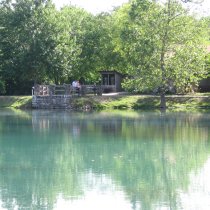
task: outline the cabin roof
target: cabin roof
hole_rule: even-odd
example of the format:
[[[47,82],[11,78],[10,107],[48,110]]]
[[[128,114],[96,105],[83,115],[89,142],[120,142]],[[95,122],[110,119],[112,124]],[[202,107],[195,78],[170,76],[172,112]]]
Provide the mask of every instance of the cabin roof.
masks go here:
[[[123,74],[114,70],[110,71],[108,70],[104,70],[99,72],[102,74],[117,74],[122,76]]]

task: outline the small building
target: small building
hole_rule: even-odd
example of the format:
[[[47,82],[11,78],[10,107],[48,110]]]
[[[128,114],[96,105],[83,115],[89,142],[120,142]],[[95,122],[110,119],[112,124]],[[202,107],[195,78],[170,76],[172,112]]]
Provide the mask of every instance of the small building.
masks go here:
[[[101,84],[103,88],[103,92],[105,93],[114,92],[118,92],[122,91],[121,81],[122,83],[123,76],[122,74],[116,71],[100,71],[101,75]]]
[[[206,77],[208,78],[202,79],[199,83],[199,92],[209,92],[210,90],[210,77]]]

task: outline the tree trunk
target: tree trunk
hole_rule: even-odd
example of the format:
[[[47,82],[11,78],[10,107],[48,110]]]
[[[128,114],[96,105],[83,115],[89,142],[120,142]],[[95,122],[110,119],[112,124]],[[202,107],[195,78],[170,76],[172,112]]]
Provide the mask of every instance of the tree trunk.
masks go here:
[[[160,108],[162,109],[166,109],[166,99],[165,94],[163,91],[160,95]]]
[[[165,30],[164,35],[162,39],[161,57],[160,58],[160,66],[162,74],[162,85],[160,93],[160,108],[162,109],[166,109],[166,99],[165,95],[166,89],[166,85],[167,79],[165,65],[165,56],[167,52],[168,39],[170,27],[169,28],[170,23],[171,9],[171,0],[168,0],[168,6],[167,17],[167,21],[164,30]]]

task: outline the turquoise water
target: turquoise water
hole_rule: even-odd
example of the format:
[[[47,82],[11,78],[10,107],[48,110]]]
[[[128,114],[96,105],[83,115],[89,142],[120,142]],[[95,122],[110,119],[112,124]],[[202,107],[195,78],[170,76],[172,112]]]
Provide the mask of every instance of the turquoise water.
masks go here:
[[[14,111],[1,109],[0,114],[0,209],[40,209],[103,210],[173,210],[177,209],[192,210],[210,209],[210,115],[195,113],[164,114],[158,113],[124,112],[76,113],[65,111]]]

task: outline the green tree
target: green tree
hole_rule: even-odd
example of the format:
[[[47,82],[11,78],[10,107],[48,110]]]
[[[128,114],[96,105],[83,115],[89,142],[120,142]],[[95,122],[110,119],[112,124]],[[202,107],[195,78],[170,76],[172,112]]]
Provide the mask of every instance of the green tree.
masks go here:
[[[26,0],[19,0],[14,2],[10,1],[3,1],[1,4],[1,13],[0,17],[2,26],[2,29],[0,34],[1,38],[1,44],[0,44],[2,64],[1,66],[2,76],[5,80],[7,84],[7,93],[12,94],[20,92],[24,93],[24,89],[28,89],[34,81],[38,81],[44,77],[43,64],[43,54],[42,49],[40,43],[39,37],[42,29],[41,26],[41,20],[40,11],[46,7],[50,4],[50,2]]]
[[[72,35],[75,27],[76,21],[72,22],[68,20],[67,15],[61,11],[57,11],[54,5],[49,1],[19,0],[13,3],[9,0],[1,3],[1,13],[0,17],[1,23],[1,32],[0,30],[1,41],[0,46],[2,63],[1,66],[2,78],[7,82],[7,93],[10,94],[24,93],[24,89],[28,94],[34,82],[37,83],[49,82],[58,84],[67,81],[77,60],[77,58],[80,53],[80,47],[77,43],[74,35]],[[68,16],[73,16],[75,8],[72,7],[69,11]]]
[[[117,48],[117,39],[114,38],[117,36],[117,32],[118,26],[116,29],[115,18],[115,12],[116,14],[115,10],[114,12],[110,14],[106,13],[103,13],[97,16],[98,20],[98,26],[97,24],[99,31],[97,32],[101,35],[98,36],[100,37],[99,44],[98,53],[100,61],[100,68],[99,70],[103,69],[104,70],[117,70],[122,72],[123,70],[122,65],[123,67],[123,58]]]
[[[58,11],[54,7],[48,8],[44,11],[43,15],[45,18],[45,24],[42,33],[44,43],[45,51],[45,62],[47,70],[48,79],[56,84],[64,83],[64,82],[68,81],[68,77],[73,74],[73,69],[76,64],[78,55],[80,54],[80,45],[77,45],[76,37],[74,33],[75,22],[71,21],[70,17],[74,18],[74,14],[76,9],[75,7],[69,8],[68,13],[64,10]]]
[[[130,69],[130,73],[135,78],[126,80],[125,87],[135,89],[139,91],[151,91],[155,90],[160,96],[161,101],[160,106],[165,109],[166,107],[165,95],[170,88],[175,87],[177,92],[184,92],[193,85],[197,85],[198,81],[205,76],[204,60],[205,54],[203,46],[203,41],[204,29],[202,24],[187,13],[187,11],[175,0],[169,0],[164,4],[160,4],[155,2],[138,0],[131,1],[131,8],[129,14],[129,27],[121,32],[122,43],[124,43],[121,48],[125,55]]]
[[[78,73],[84,77],[86,81],[90,83],[98,81],[100,75],[98,72],[102,70],[115,70],[122,71],[122,64],[124,60],[120,53],[117,49],[116,40],[114,38],[116,34],[115,30],[114,19],[115,18],[111,12],[111,14],[107,13],[102,13],[95,16],[86,16],[85,20],[82,23],[82,29],[79,30],[81,35],[77,38],[78,44],[82,45],[81,46],[81,53],[79,57]]]
[[[95,17],[91,14],[82,9],[76,7],[70,6],[65,6],[61,11],[61,15],[65,18],[66,24],[65,22],[65,27],[69,27],[70,29],[70,35],[75,42],[76,46],[75,45],[75,49],[77,49],[77,55],[75,58],[75,62],[73,62],[71,74],[68,74],[69,80],[73,80],[83,78],[87,82],[91,80],[95,71],[95,66],[97,65],[95,57],[96,57],[96,48],[98,41],[98,37],[96,33],[95,21]]]

